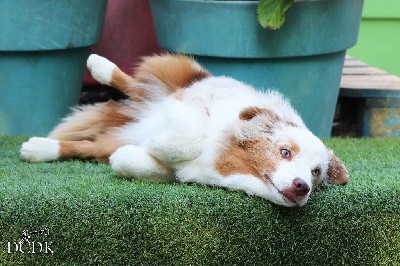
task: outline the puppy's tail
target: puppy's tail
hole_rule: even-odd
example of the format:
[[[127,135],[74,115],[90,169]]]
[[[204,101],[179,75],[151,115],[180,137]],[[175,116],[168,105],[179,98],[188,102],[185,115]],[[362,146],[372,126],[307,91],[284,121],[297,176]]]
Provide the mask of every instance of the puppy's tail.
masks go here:
[[[128,75],[107,59],[92,53],[87,60],[87,68],[91,71],[93,78],[103,84],[111,86],[119,90],[127,95],[132,100],[139,103],[143,102],[171,94],[200,80],[211,75],[196,62],[187,56],[167,54],[148,57],[144,57],[142,62],[136,70],[134,77]]]

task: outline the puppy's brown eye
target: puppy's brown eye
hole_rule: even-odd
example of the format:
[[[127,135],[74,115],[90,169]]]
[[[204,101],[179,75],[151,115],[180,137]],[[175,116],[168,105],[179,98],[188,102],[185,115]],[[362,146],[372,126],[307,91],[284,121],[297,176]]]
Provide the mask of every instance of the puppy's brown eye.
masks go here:
[[[282,157],[286,159],[290,159],[291,157],[291,151],[287,149],[281,149],[280,152]]]
[[[316,168],[311,171],[311,172],[314,177],[316,177],[320,175],[321,173],[321,169],[320,168]]]

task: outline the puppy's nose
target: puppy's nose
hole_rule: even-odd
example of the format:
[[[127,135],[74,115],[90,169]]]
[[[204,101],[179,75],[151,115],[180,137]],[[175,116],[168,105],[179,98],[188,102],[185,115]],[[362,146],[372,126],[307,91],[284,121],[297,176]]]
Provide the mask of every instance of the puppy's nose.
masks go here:
[[[297,178],[293,180],[292,185],[292,190],[297,197],[301,197],[307,195],[307,194],[310,190],[310,188],[308,184],[302,179],[301,178]]]

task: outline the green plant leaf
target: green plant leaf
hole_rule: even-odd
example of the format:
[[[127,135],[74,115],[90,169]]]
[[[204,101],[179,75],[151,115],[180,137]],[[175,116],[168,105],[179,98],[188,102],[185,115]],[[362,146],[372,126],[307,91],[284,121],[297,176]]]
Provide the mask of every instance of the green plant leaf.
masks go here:
[[[258,20],[262,27],[270,29],[275,30],[281,27],[285,21],[285,13],[292,4],[293,4],[294,0],[260,0],[258,4],[257,10],[258,16]]]

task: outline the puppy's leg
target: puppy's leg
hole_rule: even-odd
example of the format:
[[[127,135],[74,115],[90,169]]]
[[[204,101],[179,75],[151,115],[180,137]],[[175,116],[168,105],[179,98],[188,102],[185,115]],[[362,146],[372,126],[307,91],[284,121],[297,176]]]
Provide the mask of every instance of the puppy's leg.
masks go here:
[[[87,67],[90,71],[94,79],[101,83],[115,88],[128,95],[132,92],[133,88],[132,87],[133,82],[134,84],[134,79],[130,76],[125,73],[120,69],[113,63],[107,59],[95,54],[89,56],[87,63]]]
[[[46,138],[33,137],[27,142],[23,143],[20,153],[22,159],[32,162],[44,162],[58,160],[64,160],[72,158],[87,159],[94,159],[101,162],[107,162],[110,155],[122,145],[116,141],[95,141],[95,142],[86,140],[78,141],[63,141]]]
[[[119,177],[140,179],[148,181],[160,182],[170,182],[174,180],[173,175],[173,171],[169,168],[161,163],[158,159],[150,155],[146,150],[141,147],[133,145],[127,145],[120,148],[110,156],[110,163],[113,169]]]
[[[96,141],[94,142],[85,140],[83,141],[60,141],[60,146],[59,159],[63,160],[72,158],[87,159],[94,159],[99,162],[108,162],[111,155],[113,153],[122,145],[115,141],[115,143]]]

